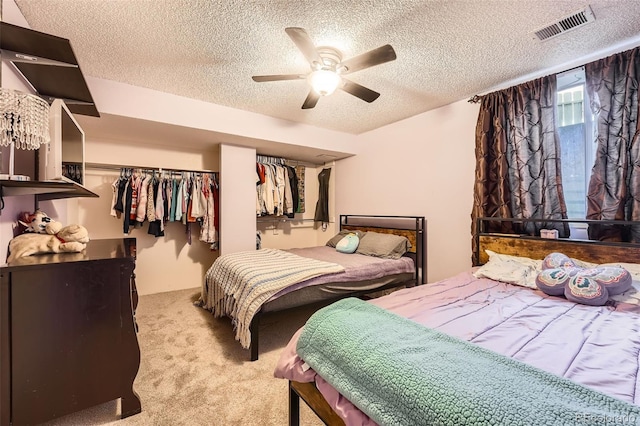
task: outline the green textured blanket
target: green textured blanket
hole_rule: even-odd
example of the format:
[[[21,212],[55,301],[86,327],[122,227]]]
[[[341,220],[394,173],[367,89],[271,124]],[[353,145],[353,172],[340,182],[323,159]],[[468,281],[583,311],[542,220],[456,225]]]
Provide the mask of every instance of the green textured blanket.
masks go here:
[[[622,401],[515,360],[421,325],[371,304],[349,297],[317,311],[307,322],[297,344],[298,355],[343,395],[380,425],[510,425],[640,424],[640,407]]]

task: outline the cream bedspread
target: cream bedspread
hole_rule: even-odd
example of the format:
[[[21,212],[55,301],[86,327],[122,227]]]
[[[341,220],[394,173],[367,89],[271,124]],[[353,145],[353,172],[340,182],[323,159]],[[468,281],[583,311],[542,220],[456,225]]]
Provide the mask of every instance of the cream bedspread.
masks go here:
[[[236,333],[235,337],[244,348],[249,348],[251,340],[249,327],[254,316],[260,309],[263,303],[282,289],[305,280],[327,274],[343,273],[344,267],[339,264],[321,261],[300,256],[285,251],[274,249],[262,249],[255,251],[246,251],[220,256],[207,271],[201,293],[200,305],[209,310],[217,317],[228,316],[232,319]]]

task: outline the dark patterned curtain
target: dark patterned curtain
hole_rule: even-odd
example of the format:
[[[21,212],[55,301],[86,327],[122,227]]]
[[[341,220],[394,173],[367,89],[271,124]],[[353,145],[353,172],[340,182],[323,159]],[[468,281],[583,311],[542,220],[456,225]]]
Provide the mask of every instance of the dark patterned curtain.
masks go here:
[[[489,217],[536,219],[563,219],[567,218],[561,180],[560,145],[556,130],[556,110],[555,106],[556,88],[556,77],[553,75],[483,96],[476,128],[476,174],[474,190],[474,204],[472,212],[472,228],[473,262],[477,265],[476,240],[476,217]],[[487,232],[521,232],[538,236],[540,228],[557,229],[560,237],[567,237],[569,233],[568,225],[549,223],[526,223],[514,228],[508,223],[496,222]]]
[[[640,220],[640,129],[638,121],[638,88],[640,64],[640,48],[636,48],[585,65],[586,88],[591,101],[591,108],[597,123],[596,133],[597,151],[588,189],[587,202],[587,219],[600,220]],[[626,241],[640,242],[640,226],[623,227],[598,225],[589,225],[589,238],[601,240]]]

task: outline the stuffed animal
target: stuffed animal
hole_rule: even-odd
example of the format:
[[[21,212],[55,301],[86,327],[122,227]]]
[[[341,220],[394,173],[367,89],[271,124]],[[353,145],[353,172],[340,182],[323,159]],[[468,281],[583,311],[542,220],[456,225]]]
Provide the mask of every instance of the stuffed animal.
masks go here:
[[[24,212],[20,213],[18,221],[19,225],[17,231],[19,232],[13,236],[25,233],[39,233],[44,234],[51,233],[46,230],[47,225],[55,221],[53,221],[46,213],[38,209],[35,213]],[[55,223],[51,226],[57,226]]]
[[[20,218],[26,220],[19,220],[20,224],[25,227],[25,233],[14,237],[9,243],[9,255],[6,262],[10,263],[17,258],[38,254],[72,252],[80,252],[86,248],[86,244],[89,240],[88,232],[86,228],[76,224],[64,226],[59,222],[55,221],[50,218],[42,211],[39,210],[32,214],[21,214]]]

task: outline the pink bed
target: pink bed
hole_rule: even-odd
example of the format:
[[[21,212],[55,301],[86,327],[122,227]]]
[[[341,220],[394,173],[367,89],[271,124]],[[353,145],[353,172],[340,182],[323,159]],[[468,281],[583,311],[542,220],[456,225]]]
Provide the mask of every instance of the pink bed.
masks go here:
[[[638,376],[640,347],[640,306],[614,301],[599,307],[576,304],[559,297],[548,296],[540,291],[483,278],[475,278],[470,270],[439,282],[399,291],[369,302],[431,328],[441,331],[534,366],[635,405],[640,405],[640,381]],[[275,370],[274,376],[296,382],[313,382],[333,410],[349,425],[367,425],[375,423],[304,364],[294,351],[300,330],[284,350]]]

